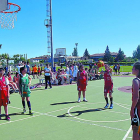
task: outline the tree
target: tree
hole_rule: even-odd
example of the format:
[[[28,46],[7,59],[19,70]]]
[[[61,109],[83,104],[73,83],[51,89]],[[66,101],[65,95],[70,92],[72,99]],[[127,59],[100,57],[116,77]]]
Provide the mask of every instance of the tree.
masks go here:
[[[109,61],[111,59],[111,55],[108,45],[107,46],[105,51],[104,60],[105,61]]]
[[[140,59],[140,46],[139,44],[137,48],[134,52],[133,50],[133,58],[135,58]]]
[[[72,54],[72,56],[78,56],[78,53],[77,48],[78,47],[74,48],[74,50]]]
[[[0,59],[2,63],[2,64],[6,64],[8,67],[9,60],[14,60],[8,56],[10,55],[8,54],[4,53],[6,54],[2,54],[0,55]]]
[[[121,49],[121,47],[119,50],[116,58],[118,61],[122,61],[124,58],[124,53]]]
[[[90,56],[90,55],[86,47],[84,54],[83,55],[84,57],[88,57],[89,60]]]
[[[133,58],[137,58],[137,51],[135,51],[137,50],[133,51]]]
[[[21,55],[17,54],[15,55],[13,55],[14,63],[15,64],[19,63],[19,56]]]

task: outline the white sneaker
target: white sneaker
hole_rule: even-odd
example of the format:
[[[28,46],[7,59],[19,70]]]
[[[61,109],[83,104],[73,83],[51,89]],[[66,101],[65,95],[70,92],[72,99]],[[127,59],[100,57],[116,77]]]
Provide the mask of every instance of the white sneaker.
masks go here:
[[[80,101],[82,100],[78,99],[78,103],[82,102]]]
[[[89,102],[85,99],[83,99],[84,102]]]

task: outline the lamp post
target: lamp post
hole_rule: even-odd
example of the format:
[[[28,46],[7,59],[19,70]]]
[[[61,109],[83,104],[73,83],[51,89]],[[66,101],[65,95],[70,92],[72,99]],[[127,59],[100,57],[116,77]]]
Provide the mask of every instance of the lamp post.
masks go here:
[[[77,55],[78,57],[78,53],[77,49],[78,43],[75,43],[76,47]]]

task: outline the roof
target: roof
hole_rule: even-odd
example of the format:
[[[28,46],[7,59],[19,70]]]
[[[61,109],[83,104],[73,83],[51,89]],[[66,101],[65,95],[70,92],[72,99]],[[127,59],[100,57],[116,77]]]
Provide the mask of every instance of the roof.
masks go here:
[[[104,53],[98,53],[96,54],[90,55],[90,57],[92,57],[103,56],[106,54]],[[112,55],[117,55],[119,53],[113,52],[109,53]]]

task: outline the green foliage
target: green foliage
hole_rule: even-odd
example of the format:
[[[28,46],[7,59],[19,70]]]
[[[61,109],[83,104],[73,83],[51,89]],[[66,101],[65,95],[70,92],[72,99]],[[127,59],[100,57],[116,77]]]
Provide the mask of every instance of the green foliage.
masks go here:
[[[135,58],[140,59],[140,46],[139,44],[137,48],[134,52],[133,50],[133,58]]]
[[[90,56],[90,55],[86,47],[84,54],[83,55],[84,57],[88,57],[89,60]]]
[[[116,60],[119,61],[123,60],[124,58],[124,52],[120,49],[122,48],[120,48],[117,55]]]
[[[78,52],[77,47],[75,47],[73,52],[72,55],[73,56],[78,56]]]
[[[108,44],[105,51],[104,60],[105,61],[107,61],[108,62],[111,58],[110,50],[109,49]]]

